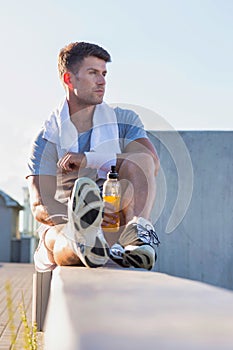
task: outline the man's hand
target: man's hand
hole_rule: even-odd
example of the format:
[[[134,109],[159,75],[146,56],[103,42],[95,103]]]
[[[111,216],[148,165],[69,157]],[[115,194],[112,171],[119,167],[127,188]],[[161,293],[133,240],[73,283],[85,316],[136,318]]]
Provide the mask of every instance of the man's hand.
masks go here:
[[[67,207],[65,204],[58,202],[55,198],[56,191],[57,187],[57,180],[55,176],[45,175],[34,175],[28,177],[28,183],[30,195],[31,210],[35,219],[40,222],[51,226],[67,222],[65,218],[67,215]]]
[[[78,170],[81,168],[85,168],[86,164],[86,159],[85,154],[80,153],[68,152],[59,160],[58,165],[60,168],[66,172],[71,172],[74,170]]]
[[[109,224],[114,225],[116,224],[119,218],[119,213],[116,213],[115,210],[116,210],[114,206],[110,203],[106,202],[104,202],[104,215],[103,220],[101,225],[103,229],[109,226]]]

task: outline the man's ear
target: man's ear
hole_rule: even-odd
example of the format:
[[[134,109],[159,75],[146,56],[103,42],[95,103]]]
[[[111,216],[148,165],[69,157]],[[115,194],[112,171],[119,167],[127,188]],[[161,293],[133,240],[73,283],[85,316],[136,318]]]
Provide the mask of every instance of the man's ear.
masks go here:
[[[68,86],[68,87],[72,87],[71,76],[69,72],[65,72],[63,76],[63,80],[64,84]]]

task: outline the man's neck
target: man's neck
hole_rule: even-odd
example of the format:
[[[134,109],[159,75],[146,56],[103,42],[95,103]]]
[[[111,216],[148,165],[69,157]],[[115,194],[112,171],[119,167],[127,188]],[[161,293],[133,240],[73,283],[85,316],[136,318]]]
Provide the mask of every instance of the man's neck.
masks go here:
[[[88,106],[86,105],[81,105],[76,103],[72,103],[72,101],[68,101],[69,109],[70,116],[71,120],[76,127],[78,131],[79,132],[83,132],[88,130],[92,128],[93,124],[93,118],[95,107],[95,105]]]

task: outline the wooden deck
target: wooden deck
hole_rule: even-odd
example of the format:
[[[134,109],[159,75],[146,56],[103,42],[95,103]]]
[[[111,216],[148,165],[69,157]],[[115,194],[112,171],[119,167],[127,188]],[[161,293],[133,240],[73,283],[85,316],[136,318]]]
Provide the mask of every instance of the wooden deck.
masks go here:
[[[28,323],[31,327],[31,314],[32,292],[32,278],[34,271],[34,264],[0,263],[0,350],[20,350],[24,349],[24,345],[23,336],[25,327],[24,326],[21,319],[20,305],[24,299],[25,308],[26,310]],[[7,305],[7,294],[10,295],[6,291],[6,284],[9,283],[11,288],[11,298],[12,302],[11,305],[13,317],[11,322],[9,319],[9,308]],[[40,333],[38,336],[39,340],[38,349],[42,349],[42,336]],[[11,346],[13,334],[16,336],[15,345]],[[14,329],[12,332],[12,323],[14,325]]]

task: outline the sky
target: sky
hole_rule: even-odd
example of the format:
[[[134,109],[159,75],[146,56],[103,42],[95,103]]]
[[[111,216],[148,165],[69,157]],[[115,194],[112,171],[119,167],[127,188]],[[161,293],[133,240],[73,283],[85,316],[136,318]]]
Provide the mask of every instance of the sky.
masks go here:
[[[50,113],[63,97],[64,92],[57,73],[57,57],[60,49],[70,42],[85,41],[96,43],[108,50],[112,57],[112,63],[108,64],[107,85],[105,101],[109,103],[140,106],[152,112],[147,115],[141,116],[146,128],[152,130],[159,128],[153,113],[157,113],[169,125],[176,130],[233,130],[233,65],[233,0],[117,0],[90,0],[86,1],[72,0],[31,0],[11,1],[0,0],[0,40],[1,44],[0,65],[1,69],[0,100],[0,135],[1,145],[0,152],[1,166],[0,189],[6,192],[21,203],[23,199],[23,187],[27,185],[25,178],[27,174],[27,159],[32,139]]]

